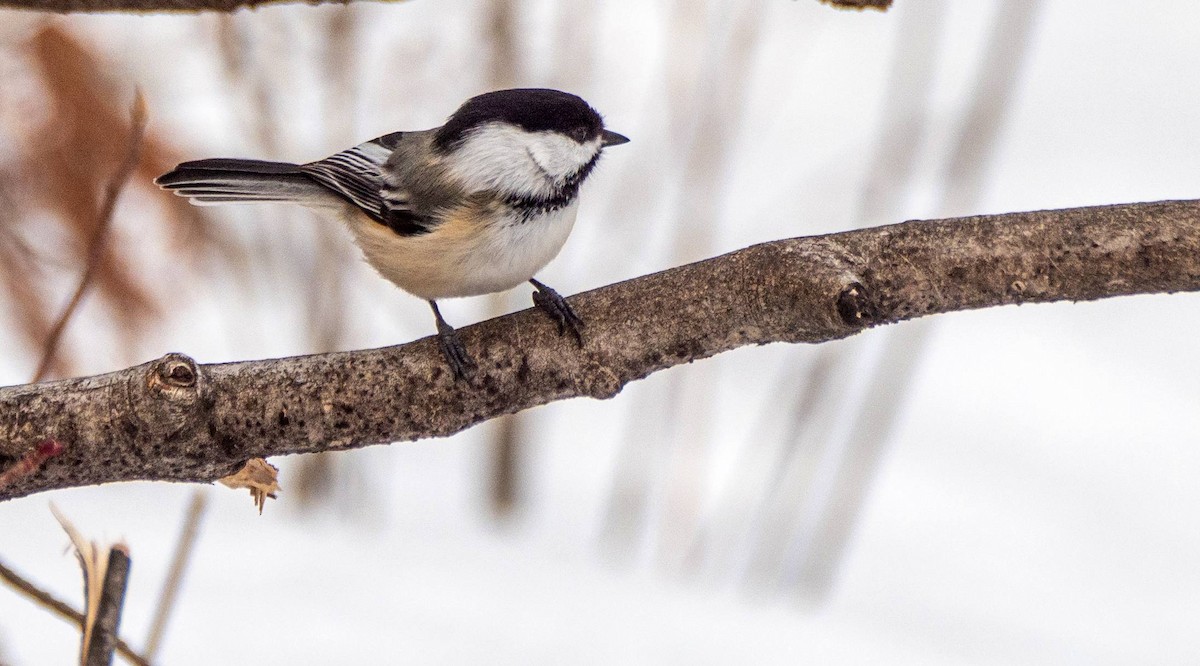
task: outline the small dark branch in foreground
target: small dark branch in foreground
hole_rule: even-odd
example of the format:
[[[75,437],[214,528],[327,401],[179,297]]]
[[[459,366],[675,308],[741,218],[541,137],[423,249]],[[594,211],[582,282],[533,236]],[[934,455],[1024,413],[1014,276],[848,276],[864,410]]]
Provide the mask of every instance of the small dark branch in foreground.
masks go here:
[[[0,500],[50,489],[136,479],[208,482],[233,473],[248,459],[292,453],[335,450],[449,435],[497,416],[572,397],[612,398],[629,382],[661,370],[750,344],[822,342],[848,337],[867,328],[933,314],[1010,304],[1096,299],[1133,294],[1200,290],[1200,201],[1173,201],[910,222],[829,235],[776,241],[587,292],[570,299],[573,309],[588,323],[588,343],[580,350],[572,338],[561,337],[541,313],[527,310],[460,329],[461,337],[480,365],[473,384],[452,379],[434,337],[389,348],[250,362],[200,365],[179,353],[107,375],[0,389],[0,469],[19,459],[50,432],[69,444],[66,452],[0,490]]]
[[[114,651],[119,641],[118,632],[124,602],[131,562],[127,548],[121,545],[115,545],[110,548],[102,583],[100,598],[93,629],[83,650],[85,666],[107,666],[111,664]]]
[[[63,618],[73,623],[82,629],[85,622],[83,614],[75,610],[65,603],[40,588],[0,562],[0,578],[14,589],[24,594],[35,602]],[[116,644],[116,651],[129,662],[138,666],[148,666],[149,662],[131,649],[124,641],[117,639]]]

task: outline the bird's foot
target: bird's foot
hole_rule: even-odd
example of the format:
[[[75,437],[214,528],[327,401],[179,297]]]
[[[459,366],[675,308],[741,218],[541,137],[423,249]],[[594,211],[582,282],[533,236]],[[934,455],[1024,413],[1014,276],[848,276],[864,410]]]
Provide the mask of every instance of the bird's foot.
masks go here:
[[[456,378],[470,382],[478,367],[467,351],[465,346],[459,338],[455,329],[447,325],[438,325],[438,339],[441,350]]]
[[[469,382],[474,376],[477,366],[467,351],[465,346],[460,339],[456,330],[443,319],[435,302],[429,301],[435,315],[437,330],[437,335],[440,348],[456,379],[464,380]]]
[[[537,289],[532,295],[534,304],[550,316],[556,322],[560,336],[569,330],[579,345],[583,346],[583,338],[581,330],[584,324],[581,318],[576,315],[566,300],[553,289],[539,281],[530,279],[530,283]]]

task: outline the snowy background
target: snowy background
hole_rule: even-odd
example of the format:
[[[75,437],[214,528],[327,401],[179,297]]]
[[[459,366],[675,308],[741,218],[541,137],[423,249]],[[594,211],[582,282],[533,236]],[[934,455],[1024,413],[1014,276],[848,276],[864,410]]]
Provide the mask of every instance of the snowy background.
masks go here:
[[[319,459],[281,458],[283,492],[259,517],[244,493],[215,487],[159,663],[723,664],[728,663],[1197,663],[1200,652],[1200,295],[1185,294],[964,312],[878,329],[832,345],[746,348],[635,382],[613,400],[559,402],[446,439],[379,447]],[[889,13],[837,11],[811,0],[417,1],[342,7],[278,6],[232,16],[82,16],[59,19],[5,11],[0,72],[0,167],[15,168],[22,136],[45,103],[28,76],[28,43],[48,26],[65,31],[103,62],[116,105],[125,108],[136,84],[147,94],[152,132],[182,159],[243,155],[305,162],[394,130],[434,127],[470,94],[515,84],[560,87],[584,96],[632,143],[609,151],[587,187],[575,235],[540,278],[567,294],[777,238],[850,229],[913,218],[1196,197],[1200,192],[1200,3],[899,0]],[[288,208],[209,210],[201,221],[209,249],[182,249],[169,232],[162,196],[142,179],[120,201],[110,242],[156,299],[157,318],[126,331],[105,300],[88,299],[63,341],[74,374],[106,372],[177,350],[213,363],[395,344],[433,333],[427,306],[373,275],[341,230]],[[140,482],[41,494],[0,504],[0,559],[65,599],[80,600],[78,569],[47,506],[52,501],[87,535],[129,543],[134,563],[121,634],[141,645],[194,487]],[[11,590],[0,586],[0,664],[71,663],[78,632]],[[58,256],[62,232],[34,215],[19,227],[62,307],[79,268]],[[28,382],[40,351],[20,336],[20,310],[0,309],[0,385]],[[525,290],[445,304],[446,318],[460,325],[530,304]],[[516,470],[509,496],[495,491],[498,465]]]

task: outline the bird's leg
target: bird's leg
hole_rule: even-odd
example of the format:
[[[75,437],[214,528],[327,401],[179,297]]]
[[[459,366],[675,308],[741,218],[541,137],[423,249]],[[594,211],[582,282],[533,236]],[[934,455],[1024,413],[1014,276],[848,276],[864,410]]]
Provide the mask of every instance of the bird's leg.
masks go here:
[[[435,301],[429,300],[428,302],[435,316],[438,332],[438,339],[441,350],[457,379],[469,380],[473,377],[477,367],[476,363],[472,360],[465,347],[459,338],[455,329],[446,322],[442,316]]]
[[[569,330],[579,345],[583,346],[583,339],[581,329],[584,323],[573,311],[565,299],[553,289],[535,279],[528,280],[537,290],[532,295],[534,304],[548,314],[556,322],[560,336],[564,334]]]

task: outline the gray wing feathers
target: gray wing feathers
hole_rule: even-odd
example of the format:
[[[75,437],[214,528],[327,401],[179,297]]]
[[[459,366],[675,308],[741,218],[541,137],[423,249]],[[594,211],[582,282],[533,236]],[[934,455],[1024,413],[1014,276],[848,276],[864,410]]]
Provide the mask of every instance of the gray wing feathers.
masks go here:
[[[382,212],[384,204],[381,193],[384,186],[382,170],[393,150],[380,143],[382,137],[341,152],[322,160],[301,166],[300,170],[321,184],[353,203],[377,221],[382,221]]]

